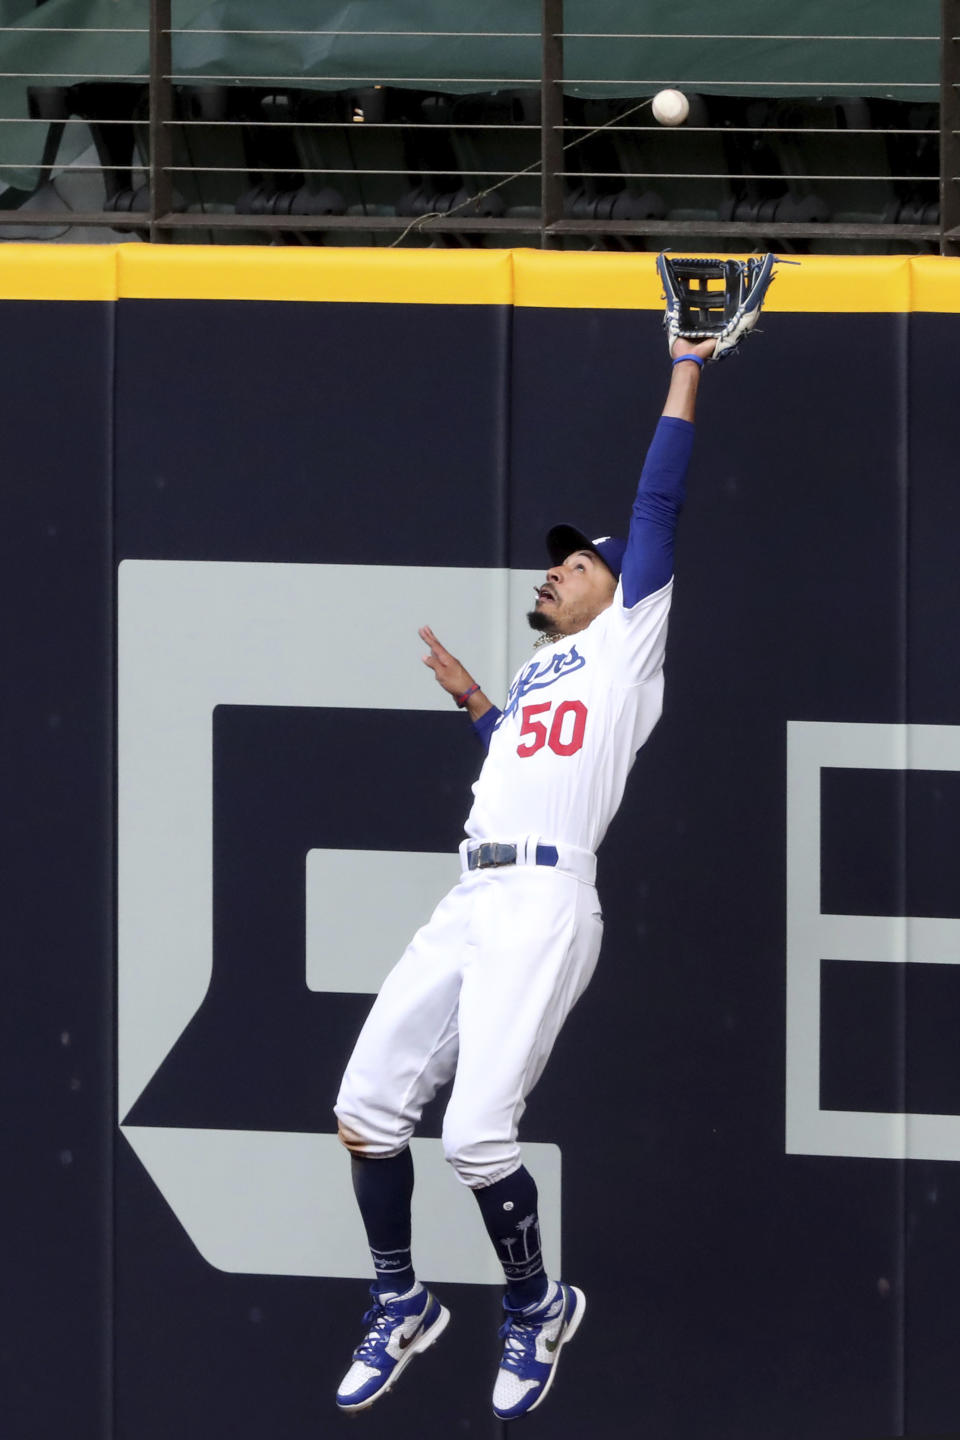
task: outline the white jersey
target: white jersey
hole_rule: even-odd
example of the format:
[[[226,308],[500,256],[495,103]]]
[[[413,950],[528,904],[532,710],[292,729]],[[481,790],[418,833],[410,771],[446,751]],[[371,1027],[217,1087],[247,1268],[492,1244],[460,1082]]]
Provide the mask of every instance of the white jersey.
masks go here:
[[[514,677],[502,714],[495,726],[483,770],[473,788],[474,802],[464,829],[470,839],[510,841],[516,836],[536,834],[546,843],[564,843],[595,852],[620,804],[635,756],[652,731],[662,711],[664,654],[673,581],[628,609],[623,606],[620,582],[612,603],[585,630],[539,649]]]

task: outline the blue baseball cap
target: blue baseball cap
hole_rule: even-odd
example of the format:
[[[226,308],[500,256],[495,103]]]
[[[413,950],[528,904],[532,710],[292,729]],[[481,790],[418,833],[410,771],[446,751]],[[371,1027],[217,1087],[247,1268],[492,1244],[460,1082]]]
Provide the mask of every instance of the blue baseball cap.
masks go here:
[[[627,542],[622,538],[606,536],[591,540],[575,527],[568,525],[556,525],[548,533],[546,539],[547,549],[551,564],[560,564],[572,553],[579,550],[588,550],[597,554],[618,581]]]

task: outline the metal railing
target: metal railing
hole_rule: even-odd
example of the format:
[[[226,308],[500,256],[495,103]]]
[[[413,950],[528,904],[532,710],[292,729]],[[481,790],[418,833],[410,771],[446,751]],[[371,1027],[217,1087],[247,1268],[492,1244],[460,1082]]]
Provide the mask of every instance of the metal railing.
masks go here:
[[[0,238],[104,230],[156,242],[179,239],[276,243],[493,244],[656,249],[676,243],[715,249],[908,249],[960,255],[960,0],[940,0],[941,35],[905,36],[678,34],[564,31],[564,0],[540,0],[540,30],[344,32],[315,29],[213,30],[175,24],[173,0],[149,0],[149,28],[100,27],[82,32],[22,23],[6,29],[11,36],[63,37],[59,60],[21,71],[0,63],[0,104],[21,85],[28,114],[0,115],[0,138],[18,135],[21,154],[0,161]],[[652,121],[649,96],[677,79],[656,69],[656,44],[696,42],[696,54],[714,53],[718,72],[729,66],[729,41],[812,45],[835,77],[819,82],[753,73],[682,80],[692,108],[686,124],[670,129]],[[927,79],[880,78],[867,98],[868,81],[836,77],[835,47],[868,38],[875,54],[940,54]],[[336,65],[296,69],[296,44],[319,36],[379,42],[380,74],[339,73]],[[408,39],[479,45],[468,73],[408,73],[403,47]],[[599,42],[633,47],[644,63],[605,75],[588,59]],[[218,67],[184,62],[185,49],[205,37],[232,44],[237,60]],[[99,186],[99,203],[56,203],[67,181],[88,196]],[[98,67],[97,35],[117,51],[114,69]],[[277,46],[286,46],[287,66],[270,73]],[[501,45],[485,67],[482,41]],[[511,44],[512,67],[493,64]],[[395,57],[394,74],[382,72],[383,57]],[[70,52],[71,37],[83,36],[83,49]]]

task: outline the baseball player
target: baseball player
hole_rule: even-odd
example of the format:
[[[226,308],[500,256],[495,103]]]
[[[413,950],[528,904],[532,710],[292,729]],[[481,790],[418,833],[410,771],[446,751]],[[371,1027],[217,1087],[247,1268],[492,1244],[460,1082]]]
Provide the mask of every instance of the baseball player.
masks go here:
[[[353,1182],[376,1273],[365,1332],[336,1396],[342,1411],[365,1409],[390,1388],[412,1357],[437,1341],[450,1319],[445,1306],[416,1278],[411,1253],[412,1135],[426,1103],[453,1076],[443,1127],[444,1155],[474,1194],[505,1275],[503,1349],[493,1395],[494,1413],[504,1421],[536,1409],[551,1387],[562,1346],[575,1335],[585,1312],[583,1292],[544,1272],[536,1184],[522,1161],[516,1135],[527,1097],[541,1074],[564,1020],[590,980],[601,945],[602,919],[595,884],[596,850],[620,803],[629,771],[662,712],[664,654],[672,586],[674,533],[682,505],[702,364],[715,352],[715,339],[671,338],[672,375],[665,405],[642,471],[627,538],[590,539],[566,524],[546,536],[550,565],[528,620],[541,637],[499,710],[428,626],[419,631],[430,652],[423,658],[442,688],[467,712],[487,750],[460,848],[462,877],[413,939],[377,997],[346,1068],[336,1106],[340,1137],[351,1153]]]

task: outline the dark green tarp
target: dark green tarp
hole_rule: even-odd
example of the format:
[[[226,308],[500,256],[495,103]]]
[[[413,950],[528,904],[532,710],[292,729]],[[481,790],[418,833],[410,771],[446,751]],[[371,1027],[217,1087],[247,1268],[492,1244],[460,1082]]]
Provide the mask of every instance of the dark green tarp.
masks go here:
[[[34,10],[34,0],[0,0],[0,26],[7,26],[12,24]]]
[[[802,4],[761,0],[567,0],[565,20],[565,88],[581,96],[642,96],[668,85],[698,92],[763,96],[858,95],[934,102],[938,97],[939,0],[802,0]],[[303,0],[173,0],[174,27],[189,33],[174,35],[174,73],[185,78],[222,77],[231,81],[339,88],[370,81],[440,90],[497,89],[540,79],[540,0],[354,0],[337,4]],[[0,33],[1,179],[23,188],[34,184],[45,131],[43,126],[8,123],[26,117],[26,84],[68,84],[77,79],[113,76],[134,79],[148,75],[148,0],[52,0],[25,11],[21,0],[0,0],[0,23],[18,26]],[[267,28],[286,34],[240,34]],[[29,73],[30,80],[9,77]]]

